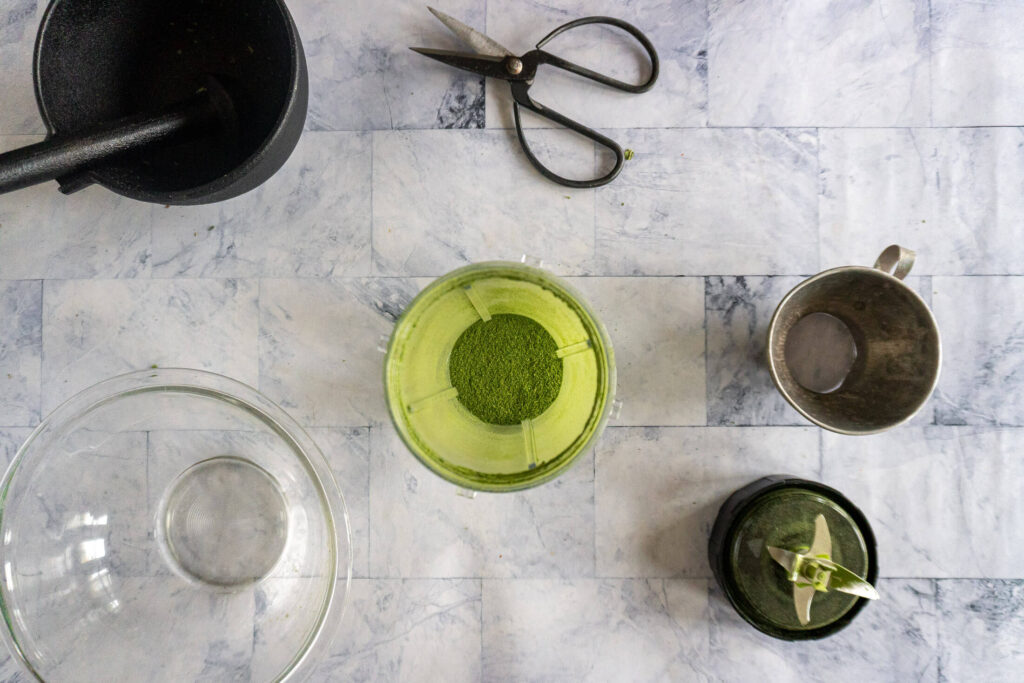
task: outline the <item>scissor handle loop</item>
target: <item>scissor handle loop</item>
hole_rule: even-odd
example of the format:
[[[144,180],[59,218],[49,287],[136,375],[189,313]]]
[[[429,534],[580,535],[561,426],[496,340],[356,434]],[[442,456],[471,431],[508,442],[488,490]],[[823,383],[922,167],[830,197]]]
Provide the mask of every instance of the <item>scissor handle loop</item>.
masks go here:
[[[614,180],[622,169],[625,159],[622,148],[614,141],[591,128],[572,120],[532,99],[528,92],[533,83],[532,76],[540,64],[548,64],[587,78],[607,86],[631,93],[644,93],[653,86],[659,74],[659,59],[653,44],[638,28],[627,22],[612,17],[594,16],[572,21],[555,29],[537,43],[537,49],[523,55],[524,73],[531,75],[523,80],[511,80],[515,125],[518,139],[530,163],[545,177],[564,186],[578,188],[589,188],[602,186]],[[639,84],[627,83],[565,60],[541,49],[548,42],[565,31],[588,24],[606,24],[620,28],[632,35],[646,49],[651,61],[651,73],[646,82]],[[615,157],[615,163],[611,170],[602,176],[589,180],[574,180],[558,175],[543,165],[532,151],[526,139],[521,122],[520,105],[553,122],[592,140],[612,152]]]
[[[536,44],[537,49],[534,53],[538,64],[547,64],[590,79],[608,86],[631,93],[640,93],[648,91],[654,84],[658,78],[660,66],[659,58],[655,47],[642,31],[630,23],[613,17],[591,16],[572,21],[556,28]],[[641,84],[632,84],[604,75],[561,58],[541,49],[545,44],[564,32],[588,24],[606,24],[622,29],[634,37],[642,46],[648,54],[651,64],[651,73],[647,81]]]
[[[551,109],[531,99],[527,93],[529,85],[522,82],[512,82],[514,118],[517,136],[527,158],[534,167],[548,179],[564,186],[576,188],[589,188],[602,186],[612,181],[620,172],[625,160],[623,150],[615,141],[588,127],[578,123]],[[563,177],[550,170],[533,153],[526,139],[521,122],[520,105],[541,116],[592,140],[611,151],[615,156],[616,160],[613,168],[603,176],[589,180],[577,180]]]

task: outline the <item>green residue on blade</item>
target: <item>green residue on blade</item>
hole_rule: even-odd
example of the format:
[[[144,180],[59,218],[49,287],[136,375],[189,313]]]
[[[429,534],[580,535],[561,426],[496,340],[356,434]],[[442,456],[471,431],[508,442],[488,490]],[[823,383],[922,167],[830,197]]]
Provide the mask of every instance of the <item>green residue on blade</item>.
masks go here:
[[[455,343],[449,359],[449,374],[452,385],[458,392],[458,399],[471,413],[485,423],[500,425],[513,425],[540,415],[555,401],[561,388],[563,371],[562,360],[557,357],[557,344],[543,327],[532,319],[521,315],[499,314],[486,321],[478,321],[465,330]]]

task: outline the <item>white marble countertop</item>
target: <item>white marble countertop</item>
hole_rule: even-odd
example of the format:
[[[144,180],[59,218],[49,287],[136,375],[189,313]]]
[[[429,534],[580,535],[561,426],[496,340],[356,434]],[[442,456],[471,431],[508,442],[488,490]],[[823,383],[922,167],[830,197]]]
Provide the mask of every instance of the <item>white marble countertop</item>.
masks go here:
[[[542,71],[535,97],[597,127],[636,152],[617,181],[599,190],[568,190],[541,179],[527,164],[511,130],[507,86],[462,75],[407,51],[407,45],[455,46],[422,3],[402,0],[291,0],[312,73],[308,129],[287,166],[262,188],[232,201],[193,209],[132,203],[96,187],[65,198],[50,184],[0,197],[0,451],[8,460],[33,426],[65,397],[103,378],[153,364],[211,369],[258,387],[312,429],[340,479],[353,521],[355,557],[351,601],[335,646],[314,680],[491,681],[522,680],[750,680],[909,681],[1019,680],[1024,653],[1024,260],[1024,128],[1024,1],[854,0],[431,0],[442,9],[523,52],[552,27],[583,15],[608,14],[634,22],[650,35],[662,56],[661,80],[650,94],[628,97]],[[455,267],[478,260],[517,259],[526,252],[577,285],[603,315],[615,345],[624,410],[591,453],[558,481],[524,493],[463,498],[404,451],[386,417],[377,342],[420,286]],[[915,421],[881,436],[854,438],[826,433],[805,423],[775,392],[762,361],[765,327],[776,302],[800,278],[834,265],[868,264],[893,241],[919,252],[912,279],[940,321],[945,354],[938,392]],[[793,645],[763,637],[742,622],[713,585],[704,549],[713,516],[727,493],[757,477],[781,472],[815,478],[840,489],[865,511],[879,540],[882,598],[835,638]],[[0,12],[0,150],[27,144],[43,132],[31,90],[31,50],[43,0],[5,0]],[[530,139],[564,168],[590,170],[601,157],[560,131],[534,130]],[[617,55],[631,71],[630,53],[614,54],[600,30],[568,47],[609,68]],[[1,674],[19,679],[9,659]]]

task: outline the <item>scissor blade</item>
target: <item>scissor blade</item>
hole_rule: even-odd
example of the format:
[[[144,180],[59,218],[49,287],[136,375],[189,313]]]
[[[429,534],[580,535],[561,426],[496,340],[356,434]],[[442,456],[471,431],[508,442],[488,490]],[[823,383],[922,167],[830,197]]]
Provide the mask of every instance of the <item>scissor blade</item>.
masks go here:
[[[412,47],[411,50],[457,68],[490,77],[508,79],[508,73],[504,65],[504,58],[500,57],[422,48]]]
[[[509,50],[487,36],[452,17],[440,11],[428,6],[428,10],[461,40],[481,55],[485,55],[505,57],[512,54]]]

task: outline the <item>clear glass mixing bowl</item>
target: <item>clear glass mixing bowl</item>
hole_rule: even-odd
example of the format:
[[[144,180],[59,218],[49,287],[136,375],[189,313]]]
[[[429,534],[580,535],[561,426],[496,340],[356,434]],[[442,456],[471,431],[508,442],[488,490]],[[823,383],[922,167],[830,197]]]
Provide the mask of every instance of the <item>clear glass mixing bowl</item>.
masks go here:
[[[250,387],[221,376],[195,370],[153,369],[113,378],[85,390],[55,410],[24,443],[0,485],[0,604],[7,628],[1,629],[8,647],[38,679],[60,681],[137,680],[282,680],[305,675],[327,647],[341,616],[352,570],[346,506],[325,460],[313,441],[284,411]]]

